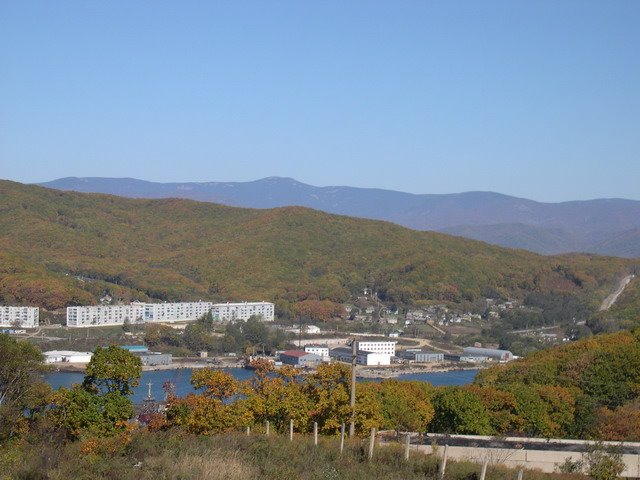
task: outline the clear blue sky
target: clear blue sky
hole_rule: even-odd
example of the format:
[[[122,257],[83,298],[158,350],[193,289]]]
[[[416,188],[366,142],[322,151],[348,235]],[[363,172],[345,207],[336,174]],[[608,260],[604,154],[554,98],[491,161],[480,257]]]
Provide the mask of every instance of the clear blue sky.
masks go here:
[[[0,177],[25,182],[45,181],[64,176],[125,176],[157,181],[244,181],[269,176],[288,176],[313,185],[346,185],[387,188],[418,193],[445,193],[472,190],[489,190],[546,201],[608,197],[640,198],[640,0],[425,1],[264,1],[64,1],[0,0]]]

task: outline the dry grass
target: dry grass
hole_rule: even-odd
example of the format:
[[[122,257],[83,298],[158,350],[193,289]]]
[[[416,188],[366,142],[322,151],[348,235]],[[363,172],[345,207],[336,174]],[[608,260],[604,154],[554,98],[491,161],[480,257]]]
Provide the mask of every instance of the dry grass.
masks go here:
[[[165,455],[148,457],[140,467],[140,479],[152,479],[156,480],[167,479],[210,480],[244,480],[257,477],[256,469],[246,464],[239,458],[237,453],[231,453],[218,450],[209,452],[207,456],[198,454],[183,453],[175,457]]]

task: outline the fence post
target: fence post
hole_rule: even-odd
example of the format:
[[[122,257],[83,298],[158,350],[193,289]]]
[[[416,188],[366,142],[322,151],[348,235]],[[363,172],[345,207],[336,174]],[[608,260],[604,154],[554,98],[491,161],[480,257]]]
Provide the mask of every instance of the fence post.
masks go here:
[[[345,438],[345,429],[346,427],[344,422],[341,426],[340,448],[340,452],[341,454],[343,453]]]
[[[368,459],[371,460],[373,456],[373,454],[375,442],[376,429],[377,428],[373,427],[371,428],[370,439],[369,450],[368,455]]]
[[[246,434],[248,437],[251,433],[251,428],[252,427],[248,426],[246,428]]]
[[[316,422],[314,422],[313,434],[314,436],[314,446],[317,446],[318,444],[318,423]]]
[[[269,436],[270,430],[270,424],[268,420],[266,421],[265,422],[265,428],[266,436]]]
[[[405,437],[404,457],[404,460],[407,461],[409,460],[410,439],[410,435],[408,432]]]
[[[294,423],[293,419],[290,419],[289,430],[289,435],[290,441],[293,441]]]
[[[520,469],[518,473],[518,475],[517,479],[519,480],[523,480],[523,469]]]
[[[448,452],[448,445],[445,445],[441,467],[440,478],[444,478],[445,473],[446,469],[447,460]]]
[[[480,480],[485,480],[486,476],[486,473],[488,465],[488,459],[485,459],[485,460],[482,467],[481,473]]]

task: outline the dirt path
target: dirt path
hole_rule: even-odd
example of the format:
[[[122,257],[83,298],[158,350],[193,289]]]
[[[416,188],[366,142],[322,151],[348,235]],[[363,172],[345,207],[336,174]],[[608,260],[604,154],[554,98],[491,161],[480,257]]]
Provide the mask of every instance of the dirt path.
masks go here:
[[[615,303],[618,298],[623,292],[626,287],[636,275],[631,274],[623,278],[615,291],[604,299],[598,311],[605,311],[609,310],[611,306]]]

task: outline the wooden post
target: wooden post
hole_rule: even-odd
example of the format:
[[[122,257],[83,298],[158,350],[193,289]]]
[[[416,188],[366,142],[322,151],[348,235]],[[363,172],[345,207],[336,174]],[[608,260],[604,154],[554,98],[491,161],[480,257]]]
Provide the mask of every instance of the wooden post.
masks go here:
[[[314,440],[314,446],[317,446],[318,444],[318,426],[317,422],[314,422],[313,432]]]
[[[344,422],[341,426],[340,448],[340,454],[342,454],[344,449],[345,435],[345,431],[346,427]]]
[[[293,419],[290,419],[289,430],[289,435],[290,441],[293,441],[294,423]]]
[[[265,430],[266,436],[269,436],[270,430],[270,424],[268,420],[266,421],[265,422]]]
[[[518,473],[518,480],[523,480],[523,469],[520,469]]]
[[[248,437],[251,433],[251,428],[252,427],[248,426],[246,428],[246,434]]]
[[[376,430],[374,426],[371,428],[370,439],[369,450],[368,455],[368,459],[371,460],[373,456],[374,447],[375,443]]]
[[[354,337],[352,343],[352,355],[351,378],[350,400],[351,418],[350,416],[349,436],[354,438],[355,432],[355,414],[356,392],[356,376],[357,354],[357,343]]]
[[[447,460],[448,452],[448,445],[445,445],[441,467],[440,478],[444,478],[445,473],[446,469]]]
[[[485,460],[482,467],[481,473],[480,480],[485,480],[486,476],[486,473],[488,465],[488,459],[485,459]]]
[[[407,461],[409,460],[410,439],[410,435],[407,433],[405,437],[404,457],[404,460]]]

